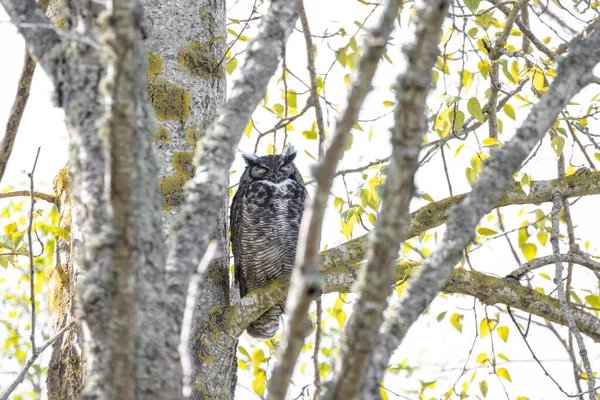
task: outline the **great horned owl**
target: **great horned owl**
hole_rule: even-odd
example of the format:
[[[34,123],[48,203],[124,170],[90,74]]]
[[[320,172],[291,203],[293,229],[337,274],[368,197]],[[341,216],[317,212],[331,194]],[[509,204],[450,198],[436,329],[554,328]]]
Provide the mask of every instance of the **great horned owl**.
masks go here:
[[[230,216],[231,236],[235,268],[235,280],[239,283],[240,297],[244,297],[248,291],[264,286],[267,282],[291,272],[294,264],[300,224],[307,192],[301,175],[293,162],[297,152],[290,146],[278,155],[269,155],[260,157],[254,154],[244,154],[243,157],[247,165],[241,177],[238,190],[233,199]],[[280,317],[284,308],[283,303],[270,309],[247,328],[248,334],[255,338],[264,339],[271,339],[278,330]]]

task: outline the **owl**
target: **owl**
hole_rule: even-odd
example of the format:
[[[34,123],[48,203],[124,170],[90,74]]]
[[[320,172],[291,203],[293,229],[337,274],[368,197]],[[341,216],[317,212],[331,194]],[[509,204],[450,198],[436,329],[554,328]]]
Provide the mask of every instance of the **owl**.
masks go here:
[[[254,154],[243,154],[246,167],[240,179],[238,190],[232,201],[230,219],[232,248],[234,257],[235,280],[239,285],[241,299],[251,290],[262,287],[270,281],[291,273],[295,260],[298,237],[307,192],[301,175],[293,162],[297,153],[291,146],[284,149],[281,154],[260,157]],[[260,339],[271,339],[279,329],[279,319],[284,309],[284,302],[270,309],[248,327],[247,331],[250,336]]]

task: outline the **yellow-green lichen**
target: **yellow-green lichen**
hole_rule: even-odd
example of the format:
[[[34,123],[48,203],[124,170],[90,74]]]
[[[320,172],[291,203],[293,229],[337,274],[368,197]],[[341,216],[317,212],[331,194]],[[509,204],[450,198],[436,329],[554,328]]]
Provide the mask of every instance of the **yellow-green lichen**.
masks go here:
[[[164,61],[160,55],[155,53],[149,53],[147,56],[148,60],[147,77],[150,79],[157,77],[164,69]]]
[[[66,19],[64,18],[58,18],[56,21],[56,25],[58,29],[63,30],[61,29],[65,29],[66,25]]]
[[[165,177],[165,178],[159,181],[159,185],[160,191],[164,199],[164,207],[165,211],[169,211],[174,207],[178,207],[183,202],[184,196],[184,184],[193,176],[194,170],[192,160],[193,155],[192,152],[173,152],[171,160],[175,171],[175,175]]]
[[[223,66],[219,59],[216,58],[207,44],[200,42],[195,42],[185,47],[178,53],[178,61],[185,71],[189,73],[190,75],[204,79],[220,78],[224,76]]]
[[[152,141],[155,142],[167,142],[171,140],[171,137],[167,129],[163,126],[159,125],[158,129],[158,133],[152,137]]]
[[[203,135],[203,133],[192,127],[188,127],[185,132],[184,137],[187,143],[195,148],[197,142]]]
[[[176,120],[184,122],[188,119],[190,115],[191,95],[188,91],[160,77],[156,77],[149,80],[148,85],[148,97],[154,108],[155,112],[155,116],[157,120]]]

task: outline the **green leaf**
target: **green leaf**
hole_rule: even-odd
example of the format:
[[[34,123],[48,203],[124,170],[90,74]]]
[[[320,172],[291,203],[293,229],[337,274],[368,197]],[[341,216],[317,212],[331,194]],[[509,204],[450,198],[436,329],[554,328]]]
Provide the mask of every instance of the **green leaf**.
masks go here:
[[[504,368],[498,368],[496,371],[497,375],[509,381],[510,382],[512,382],[510,376],[509,372]]]
[[[486,398],[488,391],[488,386],[487,381],[483,380],[479,383],[479,387],[481,392],[484,398],[485,396]]]
[[[297,95],[295,91],[290,89],[287,93],[287,97],[288,107],[293,108],[297,108]]]
[[[456,314],[451,315],[449,319],[452,326],[460,332],[462,333],[462,329],[463,325],[464,315],[455,313]]]
[[[565,140],[562,136],[558,135],[552,139],[551,145],[557,155],[558,156],[562,155],[563,149],[565,144]]]
[[[231,75],[235,70],[237,68],[238,62],[237,58],[233,58],[226,62],[226,70],[229,75]]]
[[[475,118],[481,123],[483,123],[485,119],[478,99],[476,97],[472,97],[468,102],[467,105],[467,109],[471,115]]]
[[[503,107],[503,110],[505,114],[509,117],[514,120],[516,120],[516,118],[515,111],[513,106],[509,104],[505,104]]]
[[[444,318],[446,314],[446,311],[445,311],[438,314],[437,319],[438,322],[441,322]]]
[[[535,258],[537,253],[537,246],[534,244],[530,243],[526,243],[521,246],[521,248],[522,252],[525,257],[527,261],[529,261]]]
[[[249,359],[251,358],[247,350],[242,346],[238,346],[238,350],[241,354],[245,356]]]
[[[479,227],[478,229],[477,227],[477,233],[483,236],[489,236],[496,235],[497,233],[496,231],[488,228],[483,227]]]
[[[465,5],[467,6],[472,13],[476,13],[480,3],[480,0],[464,0]]]
[[[500,338],[506,343],[509,335],[509,328],[506,326],[499,326],[496,331]]]
[[[451,118],[453,122],[453,127],[456,132],[460,132],[464,125],[465,116],[463,112],[457,109],[456,113],[452,112],[451,114]]]

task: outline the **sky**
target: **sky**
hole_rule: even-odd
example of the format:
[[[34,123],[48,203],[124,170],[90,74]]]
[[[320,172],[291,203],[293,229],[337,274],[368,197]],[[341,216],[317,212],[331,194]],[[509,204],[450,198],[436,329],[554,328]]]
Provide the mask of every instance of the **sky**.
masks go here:
[[[27,173],[31,168],[38,146],[41,150],[36,172],[36,190],[51,193],[53,180],[57,172],[67,162],[68,141],[63,110],[53,107],[51,100],[52,84],[39,68],[34,77],[31,94],[8,167],[0,189],[25,190],[28,185]],[[422,368],[414,374],[424,380],[441,370],[457,371],[451,377],[457,378],[472,343],[475,329],[472,298],[454,296],[434,300],[429,312],[414,325],[392,361],[397,364],[405,358]],[[509,340],[506,344],[496,338],[493,349],[515,361],[508,366],[514,383],[507,385],[509,399],[525,393],[532,400],[562,398],[558,391],[531,360],[530,354],[505,314],[500,323],[511,328]],[[15,93],[24,55],[24,43],[0,7],[0,50],[7,62],[0,63],[0,126],[5,126]],[[342,161],[340,168],[354,167],[390,155],[389,130],[393,121],[391,115],[364,124],[365,132],[354,131],[354,145],[348,156]],[[357,28],[352,22],[359,16],[363,17],[366,8],[357,2],[344,0],[315,1],[305,1],[313,34],[334,31],[342,25],[352,34]],[[387,112],[382,103],[394,99],[388,85],[404,67],[398,46],[410,39],[404,30],[394,33],[394,47],[389,49],[395,64],[383,63],[376,76],[374,90],[368,97],[361,115],[364,120],[375,118]],[[529,339],[540,359],[549,361],[545,365],[553,376],[559,377],[564,388],[569,390],[573,387],[570,367],[565,363],[566,354],[559,350],[560,343],[544,329],[533,329]],[[502,277],[517,267],[504,241],[496,240],[471,254],[471,262],[478,270]],[[579,237],[592,240],[591,251],[597,254],[600,244],[596,227],[600,219],[597,212],[598,196],[582,199],[572,210]],[[435,201],[449,196],[440,161],[436,159],[419,170],[416,180],[418,191],[428,193]],[[303,174],[308,175],[313,162],[303,151],[317,155],[316,141],[294,140],[294,136],[309,128],[312,121],[310,116],[295,124],[289,140],[300,150],[297,163]],[[547,142],[533,162],[524,168],[534,179],[556,179],[555,158]],[[304,40],[297,31],[288,44],[288,64],[291,70],[306,79]],[[322,246],[334,246],[346,240],[340,231],[339,216],[330,206],[325,220]],[[335,104],[343,104],[346,91],[342,75],[332,74],[327,87],[327,98]],[[449,167],[461,170],[478,149],[474,140],[468,140],[459,157],[448,157]],[[386,387],[398,392],[408,384],[418,387],[418,379],[407,381],[400,375],[386,379]],[[242,19],[248,12],[248,2],[228,2],[229,17]],[[320,46],[317,58],[317,72],[325,72],[333,59],[328,49]],[[506,398],[498,378],[491,375],[487,379],[490,386],[488,398]],[[520,112],[513,124],[506,117],[502,141],[509,139],[527,113]],[[455,312],[465,313],[465,319],[462,334],[450,327],[447,316]],[[277,121],[264,110],[255,115],[259,129],[268,130]],[[468,192],[470,188],[463,174],[454,174],[452,180],[454,194]],[[253,398],[247,391],[251,377],[247,371],[241,371],[239,398]],[[468,364],[473,366],[475,357],[483,351],[490,352],[490,342],[477,340]],[[504,212],[506,225],[513,225],[520,220],[518,207],[508,207]],[[595,290],[590,274],[583,271],[579,275],[577,284]],[[600,350],[587,340],[593,366],[599,365]],[[346,198],[343,181],[337,180],[332,190],[333,195]],[[243,138],[238,149],[253,152],[254,139]],[[239,171],[231,177],[235,183],[244,166],[239,156],[232,169]],[[589,88],[575,99],[588,100],[599,89]],[[359,174],[346,178],[349,188],[357,187],[360,179]],[[332,133],[335,120],[333,110],[329,110],[328,129]],[[429,104],[439,104],[439,91],[430,95]],[[437,322],[436,318],[441,311],[447,311],[445,324]],[[266,154],[268,141],[262,140],[258,154]],[[415,209],[425,204],[424,200],[415,199],[410,206]],[[372,123],[375,133],[373,140],[368,140],[368,127]],[[490,374],[490,369],[477,369],[479,377]],[[471,95],[483,93],[484,87],[473,87]],[[291,87],[302,88],[295,79],[289,78]],[[538,251],[538,256],[549,254],[549,246]],[[480,319],[485,309],[477,304],[476,311]],[[537,277],[533,284],[550,286]],[[326,297],[326,304],[332,304],[336,295]],[[575,153],[573,165],[583,164]],[[353,233],[356,238],[364,232],[359,229]],[[272,82],[271,93],[275,94],[276,82]],[[493,307],[487,307],[489,314],[497,312]],[[548,29],[536,25],[536,32]],[[453,155],[458,143],[447,153]],[[594,120],[591,130],[599,128]],[[470,378],[470,370],[461,380]],[[549,204],[540,206],[548,212]],[[390,398],[404,398],[388,393]],[[250,29],[246,34],[251,37],[254,30]],[[276,145],[281,147],[281,134]],[[444,227],[435,230],[441,235]],[[240,343],[247,343],[245,335]],[[0,268],[0,279],[5,272]]]

